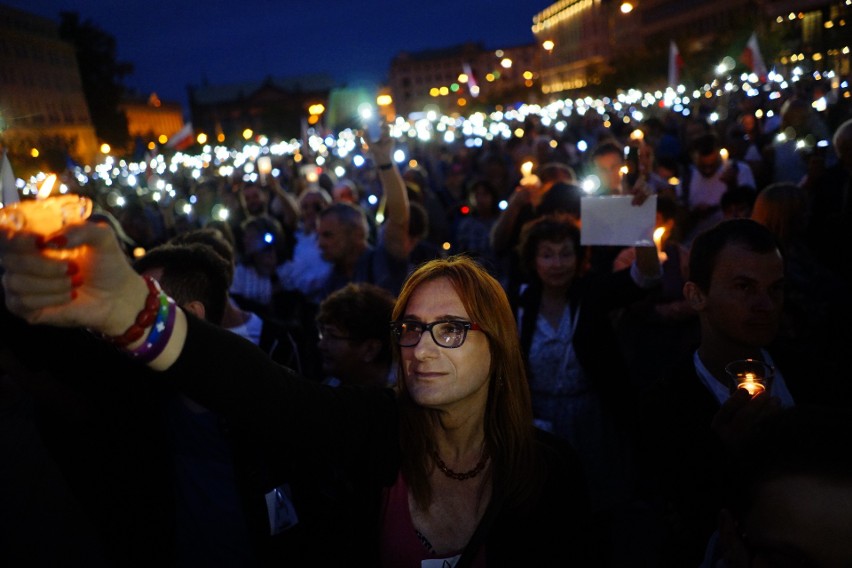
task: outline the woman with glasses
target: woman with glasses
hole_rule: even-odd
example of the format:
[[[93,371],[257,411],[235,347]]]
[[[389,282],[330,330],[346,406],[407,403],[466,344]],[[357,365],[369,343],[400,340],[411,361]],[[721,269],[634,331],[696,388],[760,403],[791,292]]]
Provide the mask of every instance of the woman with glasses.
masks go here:
[[[411,273],[395,303],[391,328],[399,379],[395,388],[329,386],[302,379],[288,369],[272,363],[255,345],[182,312],[160,291],[155,281],[144,279],[133,271],[109,227],[88,223],[66,229],[46,242],[30,234],[0,235],[0,258],[6,271],[3,280],[8,308],[29,322],[88,329],[156,372],[153,380],[172,387],[227,418],[229,423],[267,448],[272,487],[289,482],[298,522],[290,535],[300,543],[272,560],[283,565],[310,561],[315,565],[380,566],[596,566],[588,554],[591,543],[585,486],[578,461],[569,445],[533,427],[529,391],[511,308],[500,284],[475,262],[465,257],[433,260]]]

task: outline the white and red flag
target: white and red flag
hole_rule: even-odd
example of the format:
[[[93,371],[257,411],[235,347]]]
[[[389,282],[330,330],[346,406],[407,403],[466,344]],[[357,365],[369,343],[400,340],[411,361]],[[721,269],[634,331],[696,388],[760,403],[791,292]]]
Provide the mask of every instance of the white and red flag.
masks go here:
[[[756,33],[753,32],[750,37],[740,57],[740,61],[761,79],[765,81],[767,76],[767,69],[759,48]]]
[[[670,42],[668,72],[668,85],[673,88],[680,84],[681,77],[681,73],[683,66],[683,60],[675,43],[673,40]]]
[[[178,150],[183,150],[192,145],[195,141],[194,131],[191,122],[187,122],[180,130],[171,136],[166,145],[166,147]]]

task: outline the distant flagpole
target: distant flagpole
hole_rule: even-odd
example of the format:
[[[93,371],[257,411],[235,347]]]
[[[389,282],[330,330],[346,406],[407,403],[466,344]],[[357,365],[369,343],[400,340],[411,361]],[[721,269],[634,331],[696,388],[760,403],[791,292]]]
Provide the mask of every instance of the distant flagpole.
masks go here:
[[[670,40],[668,73],[668,85],[673,88],[680,84],[681,76],[681,72],[683,65],[683,61],[679,51],[675,42]]]
[[[767,69],[758,45],[757,37],[754,31],[750,37],[740,57],[740,61],[761,79],[765,81],[767,76]]]
[[[4,148],[2,151],[2,160],[0,160],[0,194],[2,198],[3,205],[20,202],[20,199],[16,183],[16,179],[13,172],[11,164],[8,158],[7,152]]]

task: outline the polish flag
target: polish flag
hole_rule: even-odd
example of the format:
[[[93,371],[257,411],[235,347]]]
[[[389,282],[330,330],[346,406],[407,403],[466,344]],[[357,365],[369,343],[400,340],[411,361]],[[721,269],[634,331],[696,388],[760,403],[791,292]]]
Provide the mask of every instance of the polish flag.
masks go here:
[[[668,86],[675,88],[680,82],[683,65],[683,60],[677,47],[673,39],[670,43],[668,71]]]
[[[765,81],[767,76],[767,69],[761,54],[758,44],[756,35],[753,31],[740,57],[740,61],[761,79]]]
[[[183,150],[191,146],[195,141],[194,131],[191,122],[187,122],[179,131],[172,135],[166,145],[166,147],[178,150]]]

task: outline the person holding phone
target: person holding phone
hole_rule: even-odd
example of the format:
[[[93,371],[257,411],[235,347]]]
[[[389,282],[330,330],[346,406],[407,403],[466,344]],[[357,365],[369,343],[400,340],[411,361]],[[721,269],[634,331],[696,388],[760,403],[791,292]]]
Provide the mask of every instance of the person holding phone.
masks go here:
[[[351,282],[367,282],[381,286],[396,296],[408,272],[408,259],[413,243],[409,235],[410,214],[408,194],[402,177],[392,157],[394,145],[386,124],[379,139],[371,144],[364,140],[363,145],[372,157],[377,168],[386,203],[384,222],[381,226],[378,242],[374,247],[369,241],[369,227],[366,213],[360,205],[343,202],[334,203],[318,213],[317,242],[323,259],[332,265],[331,271],[317,295],[322,299]]]

